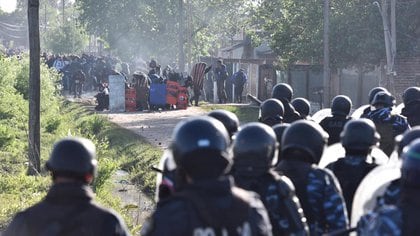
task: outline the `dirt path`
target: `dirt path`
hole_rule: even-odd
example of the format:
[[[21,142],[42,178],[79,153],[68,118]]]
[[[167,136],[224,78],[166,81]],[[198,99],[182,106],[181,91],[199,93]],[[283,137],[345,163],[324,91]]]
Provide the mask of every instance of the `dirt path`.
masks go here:
[[[154,145],[166,149],[170,143],[170,139],[173,129],[177,123],[181,120],[191,116],[204,115],[205,111],[198,107],[189,107],[185,110],[154,111],[138,112],[132,112],[114,113],[107,111],[97,113],[104,116],[112,122],[124,128],[128,129],[145,138]],[[130,182],[128,173],[119,169],[112,178],[112,182],[114,183],[113,194],[120,198],[124,207],[131,214],[134,225],[141,225],[144,221],[152,212],[155,205],[154,200],[140,190],[139,187]],[[66,97],[69,101],[82,103],[93,108],[95,105],[94,93],[83,94],[81,98],[75,98],[67,95]]]
[[[145,112],[125,113],[110,113],[106,114],[109,120],[119,125],[124,128],[131,130],[150,141],[151,143],[164,149],[167,148],[170,143],[170,138],[174,127],[179,121],[188,117],[206,114],[204,110],[198,107],[190,107],[186,110],[177,110]]]

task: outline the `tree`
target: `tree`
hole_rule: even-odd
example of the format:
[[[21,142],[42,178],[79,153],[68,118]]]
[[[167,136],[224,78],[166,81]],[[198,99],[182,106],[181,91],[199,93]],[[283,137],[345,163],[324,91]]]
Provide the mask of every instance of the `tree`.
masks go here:
[[[39,0],[28,0],[28,22],[29,36],[30,58],[29,95],[29,125],[28,150],[29,166],[28,173],[32,175],[36,174],[40,172],[40,49],[39,26]]]
[[[269,40],[273,49],[279,56],[285,65],[299,61],[304,61],[312,63],[320,63],[323,57],[322,48],[322,0],[265,0],[258,7],[253,20],[254,29],[264,29],[253,34],[256,38]],[[384,57],[385,53],[382,22],[380,13],[374,4],[375,0],[356,0],[352,1],[340,0],[331,1],[330,12],[330,56],[332,68],[348,67],[353,66],[366,68],[378,64]],[[417,13],[420,9],[420,2],[416,1],[402,0],[397,3],[397,56],[406,56],[419,54],[420,17]]]
[[[69,24],[62,27],[56,27],[50,30],[48,30],[44,37],[44,45],[43,49],[50,51],[54,53],[62,54],[81,53],[86,47],[88,43],[88,37],[85,32],[74,24]]]
[[[221,40],[226,40],[226,35],[232,36],[242,27],[239,23],[244,16],[245,7],[243,7],[245,0],[214,0],[210,1],[200,0],[185,0],[183,7],[184,14],[179,13],[179,0],[166,1],[164,5],[161,1],[149,0],[123,0],[119,1],[105,0],[79,0],[77,4],[80,14],[79,20],[86,28],[88,32],[100,36],[108,42],[111,48],[117,49],[119,53],[123,54],[127,57],[138,55],[145,57],[159,57],[165,63],[171,63],[175,58],[179,58],[179,51],[177,46],[180,40],[187,52],[187,60],[191,61],[197,54],[209,55],[213,47],[220,45]],[[178,33],[181,28],[185,28],[184,37],[179,37]],[[184,15],[185,26],[178,20],[180,15]]]

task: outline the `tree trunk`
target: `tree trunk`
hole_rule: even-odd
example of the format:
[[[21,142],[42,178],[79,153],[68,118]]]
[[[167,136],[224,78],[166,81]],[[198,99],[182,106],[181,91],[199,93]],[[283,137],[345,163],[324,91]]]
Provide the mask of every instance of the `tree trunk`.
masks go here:
[[[28,174],[33,175],[40,173],[40,49],[39,26],[39,0],[28,0],[28,21],[29,37],[30,59],[29,92],[29,126],[28,151],[29,165]]]

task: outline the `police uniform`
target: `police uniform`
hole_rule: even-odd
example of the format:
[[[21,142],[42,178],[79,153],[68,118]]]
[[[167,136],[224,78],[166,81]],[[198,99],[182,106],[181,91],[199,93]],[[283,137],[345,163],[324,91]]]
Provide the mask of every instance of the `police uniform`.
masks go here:
[[[3,235],[7,236],[20,235],[76,235],[80,236],[84,235],[88,236],[95,235],[129,235],[128,231],[124,223],[117,214],[109,210],[99,206],[93,202],[93,193],[90,187],[82,184],[68,183],[56,184],[52,186],[44,200],[37,204],[17,214],[6,230]]]
[[[235,187],[230,179],[225,178],[220,180],[197,181],[196,183],[185,186],[182,191],[177,192],[171,197],[165,200],[158,202],[156,210],[151,217],[144,225],[142,229],[141,235],[171,235],[175,236],[196,235],[271,235],[271,226],[265,209],[257,195]]]
[[[347,122],[351,120],[351,118],[346,116],[340,116],[336,115],[338,116],[330,116],[325,118],[320,122],[320,126],[329,134],[328,145],[331,145],[335,143],[339,143],[340,141],[340,135],[342,131],[344,126]]]
[[[299,199],[310,229],[311,235],[319,235],[337,230],[342,230],[347,228],[348,224],[347,214],[345,204],[341,194],[341,190],[335,177],[329,170],[321,169],[316,166],[322,156],[328,135],[317,123],[304,120],[292,123],[285,131],[282,138],[281,149],[282,160],[276,168],[276,170],[288,177],[293,183],[296,190],[296,194]]]
[[[348,214],[351,215],[351,211],[354,195],[360,183],[363,179],[371,170],[377,166],[376,164],[368,163],[366,161],[366,156],[361,156],[347,155],[343,158],[339,158],[336,162],[329,164],[326,168],[330,169],[334,174],[337,178],[342,190],[344,199],[345,199]]]
[[[305,216],[307,219],[311,234],[318,235],[332,231],[344,229],[348,226],[348,222],[345,204],[341,195],[341,191],[338,183],[335,177],[330,171],[318,168],[315,166],[305,162],[290,160],[282,160],[277,169],[279,171],[291,179],[296,189],[296,193],[302,206]]]

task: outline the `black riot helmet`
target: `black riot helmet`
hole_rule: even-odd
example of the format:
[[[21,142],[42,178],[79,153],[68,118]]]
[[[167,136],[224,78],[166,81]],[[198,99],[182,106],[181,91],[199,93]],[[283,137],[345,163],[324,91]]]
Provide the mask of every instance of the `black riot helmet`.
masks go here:
[[[382,92],[378,92],[374,97],[371,103],[371,105],[376,106],[381,105],[385,107],[392,107],[395,103],[395,99],[391,94],[391,93],[384,91],[380,91]]]
[[[375,96],[378,92],[388,92],[388,90],[386,88],[382,87],[376,87],[372,88],[369,92],[368,97],[369,95],[369,104],[371,104]]]
[[[404,92],[402,96],[404,105],[406,106],[413,102],[419,102],[420,100],[420,88],[418,87],[408,87]]]
[[[173,158],[178,169],[181,169],[193,179],[208,179],[217,178],[228,171],[231,163],[230,140],[226,129],[221,122],[212,117],[205,116],[201,117],[195,117],[184,120],[177,124],[173,132],[171,147]]]
[[[362,151],[369,150],[372,146],[376,146],[380,140],[380,136],[376,129],[375,125],[372,120],[362,118],[361,119],[351,120],[346,123],[341,134],[341,141],[342,145],[347,151],[351,150]]]
[[[234,161],[233,168],[235,173],[250,176],[258,176],[266,172],[277,163],[277,159],[278,145],[275,134],[272,128],[262,123],[253,122],[245,125],[241,129],[237,134],[233,144],[233,151]]]
[[[279,100],[272,98],[264,101],[260,106],[259,114],[259,118],[258,120],[263,123],[270,126],[281,123],[283,119],[284,111],[284,106]]]
[[[308,116],[310,112],[310,104],[308,100],[304,98],[294,98],[291,103],[293,107],[294,107],[296,111],[300,113],[300,115],[304,118]]]
[[[46,163],[46,168],[54,174],[57,175],[61,175],[71,177],[82,177],[88,174],[96,174],[97,165],[96,154],[96,149],[94,144],[89,140],[85,138],[75,137],[68,137],[63,139],[62,139],[55,143],[51,154],[49,159]]]
[[[227,130],[230,137],[232,137],[234,133],[236,133],[238,130],[239,124],[239,120],[237,116],[233,113],[229,111],[223,110],[214,110],[210,112],[207,115],[214,118],[220,121],[224,125]]]
[[[396,140],[397,145],[397,150],[399,157],[402,153],[403,149],[407,146],[414,140],[420,138],[420,126],[416,126],[409,130],[405,131],[403,134],[399,135],[395,138]]]
[[[418,188],[420,187],[420,140],[416,138],[409,146],[404,148],[402,156],[403,163],[401,169],[401,182],[402,186]]]
[[[347,96],[343,95],[339,95],[335,97],[334,97],[332,101],[331,109],[331,113],[334,115],[343,116],[348,116],[348,115],[350,112],[352,106],[352,102],[350,98]]]
[[[281,150],[281,145],[280,147],[282,137],[285,131],[291,125],[288,123],[281,123],[283,124],[278,124],[272,127],[275,133],[278,144],[279,142],[279,148],[277,149]],[[281,161],[281,153],[279,150],[278,155],[278,162]]]
[[[284,83],[279,83],[273,87],[272,94],[272,98],[274,98],[279,100],[286,99],[289,103],[291,100],[293,95],[293,91],[292,87],[288,84]]]
[[[283,135],[281,145],[281,155],[283,159],[289,158],[288,154],[292,156],[295,151],[303,152],[310,157],[309,162],[314,164],[318,163],[323,153],[326,144],[328,139],[328,134],[324,131],[320,125],[314,122],[304,120],[300,120],[292,123],[290,127],[286,129]]]

